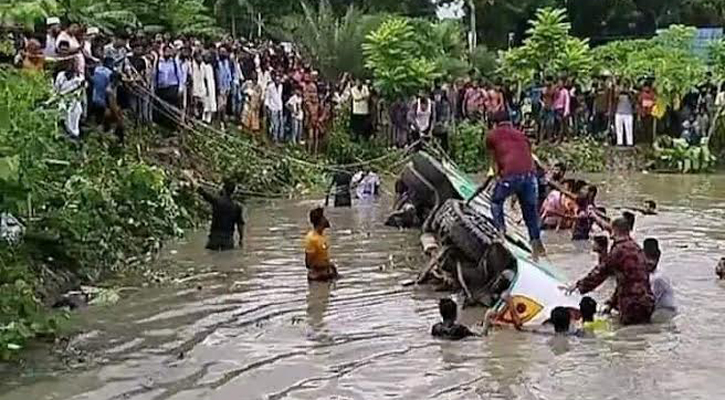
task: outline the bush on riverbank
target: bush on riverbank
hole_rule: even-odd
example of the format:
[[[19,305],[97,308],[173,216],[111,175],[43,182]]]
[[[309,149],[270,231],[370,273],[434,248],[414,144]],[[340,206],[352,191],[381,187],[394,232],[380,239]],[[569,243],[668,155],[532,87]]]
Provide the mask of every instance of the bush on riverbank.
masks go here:
[[[40,303],[54,300],[35,296],[41,270],[70,271],[84,281],[93,281],[113,273],[139,255],[151,253],[159,248],[164,240],[178,235],[192,224],[193,216],[176,202],[182,195],[170,177],[163,169],[150,165],[132,153],[123,154],[105,138],[95,134],[80,145],[67,139],[56,124],[58,112],[44,76],[27,76],[11,70],[0,70],[0,114],[4,116],[0,124],[0,210],[21,219],[26,229],[25,240],[11,249],[6,243],[0,253],[0,283],[4,301],[0,318],[0,348],[17,351],[32,336],[52,330],[52,326],[36,322],[45,318]]]
[[[534,152],[544,164],[550,166],[557,162],[561,162],[565,163],[570,171],[581,172],[600,172],[604,171],[607,165],[606,154],[606,145],[588,137],[582,138],[575,138],[563,143],[555,143],[545,142],[535,146]]]
[[[150,261],[166,240],[183,234],[183,230],[194,226],[203,212],[199,198],[182,182],[183,170],[191,170],[200,178],[208,182],[219,182],[225,177],[235,177],[244,195],[276,197],[303,194],[327,181],[325,174],[330,156],[322,155],[315,159],[296,146],[268,148],[247,134],[236,131],[223,132],[204,129],[188,130],[166,139],[156,132],[141,130],[129,132],[125,149],[118,148],[114,138],[92,131],[81,143],[71,142],[57,125],[59,114],[46,77],[29,75],[11,69],[0,69],[0,213],[6,212],[21,220],[26,228],[24,240],[13,247],[4,242],[0,246],[0,360],[16,354],[33,336],[53,334],[58,324],[44,305],[53,304],[54,297],[72,287],[60,287],[52,294],[43,289],[48,283],[46,278],[71,274],[82,282],[93,283]],[[328,151],[352,154],[352,162],[387,153],[382,146],[353,144],[348,138],[328,142]],[[394,152],[389,156],[373,165],[382,168],[400,159],[400,152]]]
[[[485,146],[485,142],[484,138],[487,130],[483,123],[477,122],[464,121],[458,125],[449,136],[449,150],[452,160],[464,171],[470,173],[474,173],[482,171],[488,168],[490,164]]]

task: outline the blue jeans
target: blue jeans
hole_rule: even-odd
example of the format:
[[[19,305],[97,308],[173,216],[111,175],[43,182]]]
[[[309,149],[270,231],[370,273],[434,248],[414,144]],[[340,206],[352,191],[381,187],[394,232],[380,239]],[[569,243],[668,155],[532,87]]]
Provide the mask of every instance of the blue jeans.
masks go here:
[[[499,179],[494,189],[491,208],[495,226],[501,231],[505,231],[504,206],[505,200],[513,194],[517,195],[521,209],[529,234],[531,240],[540,240],[540,224],[539,215],[537,211],[538,193],[538,183],[534,173],[512,175]]]
[[[274,142],[278,143],[282,142],[284,138],[283,136],[282,115],[282,111],[274,111],[267,109],[269,124],[269,128],[271,137]]]
[[[291,141],[296,144],[297,144],[301,141],[301,137],[303,128],[303,120],[302,120],[292,117],[291,120]]]
[[[235,116],[239,116],[241,112],[243,105],[243,97],[240,85],[234,81],[231,91],[232,111]]]

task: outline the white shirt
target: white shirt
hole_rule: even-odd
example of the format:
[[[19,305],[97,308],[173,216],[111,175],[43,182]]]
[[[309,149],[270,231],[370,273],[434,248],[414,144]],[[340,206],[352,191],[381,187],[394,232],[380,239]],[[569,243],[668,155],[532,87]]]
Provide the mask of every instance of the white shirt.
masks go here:
[[[195,97],[202,98],[207,95],[207,90],[206,85],[204,80],[205,78],[202,63],[198,63],[195,61],[193,61],[191,71],[192,69],[192,95]]]
[[[287,102],[287,106],[290,111],[293,118],[300,121],[304,119],[304,113],[302,107],[302,101],[301,97],[294,93]]]
[[[363,85],[360,89],[355,85],[351,90],[352,97],[353,101],[352,110],[353,114],[358,115],[365,115],[369,114],[369,107],[368,102],[370,95],[367,86]]]
[[[658,272],[656,272],[650,276],[650,280],[651,288],[655,298],[655,310],[664,308],[665,309],[677,310],[674,292],[669,279]]]
[[[76,38],[65,31],[62,31],[58,36],[55,41],[55,48],[59,47],[59,44],[64,41],[68,43],[69,47],[69,51],[73,52],[80,49],[80,44]]]
[[[57,93],[61,95],[66,95],[72,93],[81,88],[84,84],[84,76],[79,74],[69,79],[65,71],[61,71],[56,77],[54,84],[54,88]],[[76,95],[83,94],[80,91],[75,93]]]
[[[357,186],[356,190],[356,194],[359,200],[368,200],[373,199],[376,195],[377,188],[380,184],[379,176],[371,171],[362,178]]]
[[[415,104],[416,108],[415,121],[416,126],[420,132],[424,132],[428,130],[431,124],[432,106],[433,106],[432,102],[428,98],[427,102],[427,106],[424,111],[421,100],[417,100]]]
[[[282,84],[277,84],[272,80],[268,85],[265,94],[265,106],[271,111],[282,111],[283,106],[282,93]]]
[[[56,40],[51,34],[47,34],[46,36],[46,40],[45,47],[43,51],[44,56],[52,58],[57,56],[56,47]]]
[[[724,106],[725,104],[725,91],[720,91],[722,92],[718,92],[717,97],[716,95],[715,105],[718,106]]]

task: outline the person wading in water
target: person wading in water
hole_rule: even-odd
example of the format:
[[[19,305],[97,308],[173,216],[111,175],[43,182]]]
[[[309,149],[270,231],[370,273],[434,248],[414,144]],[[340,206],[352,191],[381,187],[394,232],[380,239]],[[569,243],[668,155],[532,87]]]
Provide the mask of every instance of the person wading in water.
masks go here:
[[[515,194],[518,198],[521,209],[528,231],[532,246],[532,251],[534,259],[546,253],[540,238],[540,220],[537,207],[538,203],[538,184],[535,165],[529,140],[522,132],[514,128],[506,111],[501,111],[494,114],[493,121],[497,126],[486,138],[486,146],[493,156],[495,163],[498,178],[493,191],[491,209],[495,227],[505,233],[504,203],[507,198]],[[472,196],[475,197],[485,189],[485,184]]]
[[[225,180],[222,189],[219,194],[215,194],[200,186],[192,176],[188,176],[193,186],[197,191],[212,207],[212,217],[211,226],[206,249],[217,251],[222,251],[234,249],[234,231],[236,227],[239,236],[238,245],[243,248],[244,229],[245,223],[243,215],[243,209],[241,205],[233,200],[232,197],[236,189],[236,184],[230,180]]]
[[[309,218],[312,228],[307,234],[305,238],[305,262],[309,281],[328,281],[338,277],[338,272],[336,266],[330,261],[329,254],[329,246],[324,231],[331,226],[324,214],[324,210],[321,206],[310,211]]]
[[[351,207],[351,184],[352,176],[349,172],[342,170],[335,172],[332,181],[328,189],[325,201],[325,206],[328,206],[330,194],[334,187],[334,207]]]
[[[630,222],[623,218],[617,218],[612,223],[612,231],[614,243],[608,256],[587,275],[566,291],[570,293],[577,289],[583,295],[594,290],[611,276],[616,277],[616,286],[615,293],[612,298],[612,307],[619,309],[621,325],[628,325],[649,323],[655,306],[655,300],[650,283],[650,265],[643,251],[630,236],[631,228]]]

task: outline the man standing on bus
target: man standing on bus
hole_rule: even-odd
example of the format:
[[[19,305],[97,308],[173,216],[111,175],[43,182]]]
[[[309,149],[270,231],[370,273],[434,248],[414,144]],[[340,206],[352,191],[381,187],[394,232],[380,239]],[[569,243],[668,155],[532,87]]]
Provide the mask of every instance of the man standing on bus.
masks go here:
[[[497,179],[492,196],[492,214],[495,225],[501,232],[505,232],[504,203],[507,198],[513,195],[517,196],[528,231],[532,246],[534,259],[546,253],[540,238],[540,222],[537,208],[538,194],[538,188],[535,165],[530,142],[524,133],[514,128],[507,112],[503,109],[492,116],[496,127],[486,138],[486,146],[493,157],[497,175]]]

